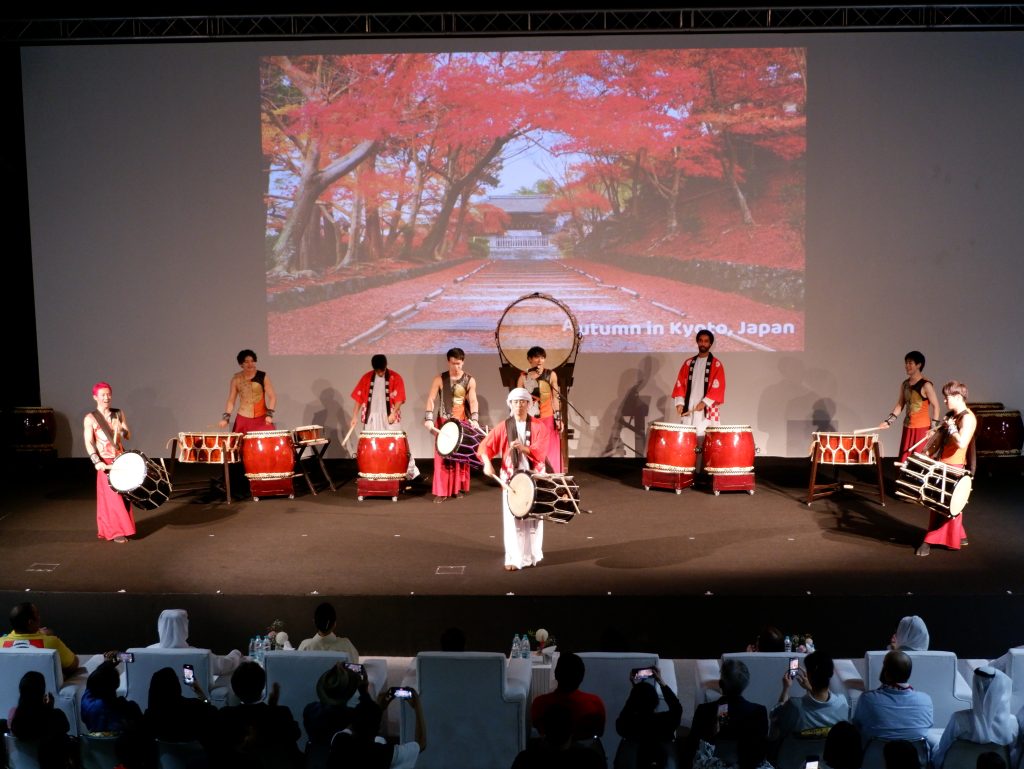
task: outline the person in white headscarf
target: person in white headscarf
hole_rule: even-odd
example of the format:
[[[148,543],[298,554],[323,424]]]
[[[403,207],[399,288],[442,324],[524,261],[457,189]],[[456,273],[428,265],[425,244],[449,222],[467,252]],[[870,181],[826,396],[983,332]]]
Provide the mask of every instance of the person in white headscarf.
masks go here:
[[[1017,737],[1020,725],[1011,710],[1012,681],[1007,675],[989,666],[975,669],[972,686],[972,709],[953,713],[932,758],[934,767],[941,769],[948,750],[957,739],[975,743],[1003,745],[1010,746],[1011,756],[1010,766],[1016,766],[1018,759]]]
[[[498,424],[482,441],[477,451],[485,474],[496,478],[492,458],[501,458],[500,480],[505,485],[518,469],[543,473],[550,432],[542,421],[529,417],[528,412],[533,397],[525,388],[515,388],[508,394],[507,401],[511,415],[509,419]],[[513,516],[510,506],[508,487],[503,490],[502,501],[503,535],[505,550],[505,571],[514,571],[537,564],[543,557],[543,521],[535,518]]]
[[[182,609],[168,609],[162,611],[158,619],[158,636],[160,640],[156,644],[152,644],[147,648],[194,648],[189,643],[189,623],[187,611]],[[227,675],[233,672],[238,666],[242,660],[242,653],[238,650],[233,650],[226,655],[218,655],[211,653],[211,671],[214,676]]]
[[[906,651],[925,651],[929,650],[930,637],[927,627],[923,619],[916,615],[902,617],[892,638],[890,649]]]

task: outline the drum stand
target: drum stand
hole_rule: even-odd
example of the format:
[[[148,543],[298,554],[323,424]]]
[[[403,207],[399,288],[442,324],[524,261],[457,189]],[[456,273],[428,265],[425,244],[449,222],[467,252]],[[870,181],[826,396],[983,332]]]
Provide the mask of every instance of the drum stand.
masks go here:
[[[363,501],[365,497],[391,497],[392,502],[397,502],[401,484],[404,479],[380,479],[357,477],[357,497],[358,501]]]
[[[756,487],[754,473],[709,473],[705,471],[705,474],[708,478],[710,482],[710,487],[714,495],[718,496],[721,491],[744,491],[753,496]]]
[[[174,492],[171,497],[182,495],[193,494],[210,489],[214,489],[218,486],[217,479],[211,477],[210,481],[186,483],[174,483],[172,478],[172,485]],[[240,460],[233,463],[227,461],[220,463],[187,463],[191,464],[221,464],[223,468],[223,485],[226,504],[232,504],[231,491],[230,468],[232,464],[240,464]],[[178,457],[178,438],[173,438],[170,443],[171,447],[171,458]],[[176,458],[172,466],[175,470],[179,462]]]
[[[305,465],[306,461],[316,459],[319,465],[320,471],[327,486],[333,491],[337,490],[326,468],[323,456],[332,441],[328,438],[320,438],[295,444],[294,448],[295,458],[295,465],[305,480],[310,491],[314,496],[318,493],[315,485]],[[307,447],[311,450],[310,456],[305,456]]]
[[[685,472],[654,469],[645,467],[642,471],[642,481],[645,491],[652,488],[672,489],[679,495],[683,489],[692,486],[694,482],[694,474]]]
[[[813,501],[827,497],[841,490],[865,491],[874,490],[873,485],[858,482],[852,483],[840,483],[838,479],[838,469],[840,465],[831,463],[834,469],[834,482],[826,484],[816,484],[816,477],[821,456],[821,446],[815,445],[813,449],[813,457],[806,503],[809,507]],[[872,447],[877,473],[877,488],[880,506],[885,507],[882,462],[880,444],[876,442]],[[842,465],[850,467],[855,467],[863,465]]]

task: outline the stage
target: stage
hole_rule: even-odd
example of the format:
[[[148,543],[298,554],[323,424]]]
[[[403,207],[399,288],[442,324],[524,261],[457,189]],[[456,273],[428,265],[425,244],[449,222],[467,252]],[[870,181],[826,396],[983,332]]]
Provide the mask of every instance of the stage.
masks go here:
[[[930,624],[933,648],[952,648],[962,656],[990,657],[1024,641],[1024,577],[1019,565],[1024,533],[1018,519],[1021,466],[1017,459],[982,465],[964,518],[971,545],[956,553],[935,548],[927,559],[913,555],[928,519],[927,509],[894,499],[891,460],[886,460],[886,506],[868,491],[844,492],[806,505],[809,461],[768,457],[756,460],[756,493],[642,489],[642,460],[588,459],[571,461],[584,507],[593,511],[564,525],[546,524],[542,565],[510,574],[503,570],[499,488],[476,472],[468,496],[435,505],[428,483],[391,498],[357,500],[354,463],[345,459],[328,462],[338,490],[311,495],[301,478],[296,479],[296,496],[226,503],[211,490],[178,494],[154,511],[136,511],[138,535],[124,546],[95,539],[94,471],[84,460],[57,460],[44,467],[10,465],[0,523],[0,585],[7,606],[30,597],[71,647],[87,650],[152,643],[158,610],[178,605],[191,611],[193,644],[237,648],[275,619],[282,619],[294,640],[311,635],[312,608],[327,598],[339,608],[339,627],[366,655],[409,655],[435,646],[442,630],[451,624],[465,628],[472,648],[503,650],[512,633],[547,626],[563,646],[656,651],[664,657],[694,658],[742,648],[764,621],[789,632],[810,633],[836,656],[855,656],[883,645],[902,614],[919,612]],[[173,472],[175,485],[198,484],[218,476],[216,465],[178,465]],[[842,467],[840,480],[875,481],[873,466]],[[428,459],[418,461],[422,471],[432,472]]]

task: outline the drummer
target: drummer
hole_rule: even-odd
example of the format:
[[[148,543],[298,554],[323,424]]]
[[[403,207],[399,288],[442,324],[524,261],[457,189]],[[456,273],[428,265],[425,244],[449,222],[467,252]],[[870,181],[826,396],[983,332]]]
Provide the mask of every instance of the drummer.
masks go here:
[[[255,431],[276,430],[273,419],[276,402],[276,395],[269,377],[266,373],[256,369],[257,357],[255,352],[249,349],[243,349],[237,354],[236,358],[241,370],[233,375],[229,384],[229,393],[219,426],[226,429],[237,399],[239,404],[232,431],[244,434]]]
[[[937,428],[942,424],[939,418],[939,399],[930,380],[924,378],[922,373],[925,365],[925,357],[920,351],[912,350],[905,355],[905,366],[907,377],[901,385],[898,401],[886,418],[878,425],[878,429],[888,429],[895,421],[905,407],[906,411],[900,444],[898,463],[905,463],[913,447],[920,444]]]
[[[698,354],[685,360],[680,368],[672,395],[681,424],[696,426],[699,445],[703,443],[706,426],[720,424],[719,407],[724,403],[725,391],[725,373],[721,361],[710,352],[715,340],[713,332],[702,328],[695,336]],[[698,452],[698,472],[702,463],[702,453]]]
[[[560,391],[556,372],[545,368],[546,352],[541,346],[534,346],[528,350],[527,357],[530,367],[527,371],[520,373],[516,387],[525,389],[531,393],[532,401],[530,414],[543,422],[549,429],[552,436],[549,442],[547,459],[550,473],[562,473],[561,444],[560,436],[562,426],[561,403]]]
[[[464,371],[465,352],[460,348],[455,347],[447,351],[448,370],[433,378],[426,401],[424,424],[433,433],[450,418],[466,421],[468,403],[469,424],[479,431],[479,417],[476,384],[475,378]],[[435,503],[440,503],[451,497],[463,496],[470,488],[470,467],[468,463],[452,461],[440,455],[435,444],[434,457],[433,491]],[[435,398],[439,399],[439,412],[435,420]]]
[[[350,427],[354,428],[357,423],[362,423],[362,430],[375,431],[400,431],[401,409],[406,400],[404,381],[398,373],[389,369],[386,355],[377,354],[371,357],[371,370],[364,374],[359,380],[351,394],[355,407]],[[410,451],[406,478],[410,480],[417,478],[421,474]]]
[[[951,380],[943,386],[942,391],[948,409],[942,425],[929,443],[926,454],[953,467],[965,468],[973,474],[975,467],[975,458],[973,440],[977,425],[976,415],[967,408],[968,389],[966,385],[956,380]],[[950,518],[930,510],[928,530],[923,542],[916,551],[917,556],[929,556],[931,545],[938,545],[957,551],[968,544],[967,535],[962,523],[963,513]]]
[[[112,389],[108,383],[101,381],[93,385],[92,394],[97,408],[85,416],[83,425],[84,439],[86,449],[96,471],[97,519],[98,537],[118,543],[127,543],[129,537],[137,533],[130,502],[110,486],[108,479],[109,470],[117,456],[124,452],[123,441],[130,439],[131,433],[123,410],[111,408]]]
[[[544,422],[529,417],[528,412],[532,399],[531,393],[524,388],[515,388],[508,394],[507,401],[511,414],[508,420],[495,426],[483,440],[478,451],[485,475],[496,477],[491,458],[501,458],[500,481],[506,483],[517,469],[543,472],[548,443],[552,436]],[[505,570],[510,572],[538,564],[543,559],[543,521],[536,518],[516,518],[511,512],[508,500],[508,490],[502,494],[502,514],[505,555]]]

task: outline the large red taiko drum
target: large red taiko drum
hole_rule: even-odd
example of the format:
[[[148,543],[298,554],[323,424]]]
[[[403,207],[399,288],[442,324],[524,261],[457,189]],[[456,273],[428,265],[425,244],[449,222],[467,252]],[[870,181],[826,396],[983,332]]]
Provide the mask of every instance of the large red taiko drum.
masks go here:
[[[710,474],[748,474],[753,472],[754,460],[756,451],[750,426],[739,425],[706,426],[703,453],[703,470]]]
[[[246,477],[249,481],[253,498],[257,499],[261,496],[292,496],[294,492],[293,484],[295,456],[291,430],[275,430],[273,431],[256,431],[245,434],[242,443],[242,459]]]
[[[695,426],[664,422],[654,422],[649,426],[645,468],[670,472],[694,473],[696,464],[697,435]]]
[[[404,478],[407,471],[410,454],[406,433],[402,431],[365,431],[360,434],[357,451],[357,464],[359,477],[376,480],[390,480]]]
[[[1020,410],[978,410],[974,412],[978,422],[975,437],[975,447],[979,457],[1019,456],[1024,442],[1024,425]]]

